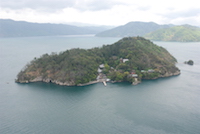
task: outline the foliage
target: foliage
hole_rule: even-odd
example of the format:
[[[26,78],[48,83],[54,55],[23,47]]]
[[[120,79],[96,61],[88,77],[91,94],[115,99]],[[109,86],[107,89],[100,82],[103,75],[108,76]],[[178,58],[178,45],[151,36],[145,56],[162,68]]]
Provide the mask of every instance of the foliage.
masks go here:
[[[189,60],[188,63],[189,65],[193,65],[195,63],[191,60]]]
[[[152,42],[141,37],[128,37],[122,39],[115,43],[111,45],[105,45],[100,48],[94,48],[86,50],[77,48],[65,51],[58,54],[54,53],[50,54],[43,54],[40,58],[36,58],[32,61],[18,74],[17,81],[29,81],[40,76],[44,79],[50,79],[51,81],[70,82],[76,85],[86,83],[96,79],[97,75],[98,75],[97,70],[100,64],[104,64],[103,73],[107,75],[111,80],[118,81],[126,81],[133,82],[134,78],[130,77],[131,72],[137,73],[138,79],[147,78],[154,78],[159,76],[157,75],[166,73],[166,71],[175,72],[178,70],[175,66],[176,59],[167,52],[167,50],[152,43]],[[140,70],[147,70],[150,69],[158,69],[157,73],[148,74],[142,74]],[[130,60],[124,63],[119,60],[122,58]]]
[[[194,61],[192,60],[188,60],[190,61],[185,61],[185,64],[193,65],[194,63]]]
[[[183,25],[181,26],[175,26],[170,28],[162,29],[155,31],[151,33],[145,35],[144,37],[148,39],[159,41],[171,41],[188,42],[196,42],[200,41],[200,28],[192,26],[187,25]]]

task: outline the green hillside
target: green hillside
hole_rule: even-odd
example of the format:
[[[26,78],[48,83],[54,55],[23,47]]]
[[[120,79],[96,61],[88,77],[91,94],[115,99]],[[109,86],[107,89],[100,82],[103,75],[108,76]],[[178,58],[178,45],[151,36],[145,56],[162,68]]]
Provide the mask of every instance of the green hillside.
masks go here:
[[[144,37],[151,40],[160,41],[169,41],[186,42],[199,42],[200,40],[200,28],[188,25],[183,25],[181,26],[176,26],[169,28],[156,30],[156,31],[146,34]]]
[[[96,36],[103,37],[123,37],[138,36],[142,36],[150,32],[152,32],[158,29],[165,28],[167,28],[171,26],[172,25],[159,25],[153,22],[130,22],[125,25],[120,26],[109,30],[107,30],[103,32],[96,34]]]
[[[115,43],[111,45],[105,45],[100,48],[94,48],[86,50],[84,49],[73,49],[62,52],[58,54],[53,53],[52,55],[45,54],[39,58],[36,58],[32,61],[19,73],[17,77],[16,82],[24,83],[40,81],[46,82],[50,82],[55,83],[61,85],[78,85],[87,83],[91,81],[95,81],[97,77],[109,78],[113,81],[122,81],[135,82],[135,80],[141,81],[141,79],[153,79],[161,77],[166,77],[179,74],[180,73],[179,69],[175,66],[176,60],[167,50],[152,43],[152,42],[141,37],[127,37],[129,38],[124,38]]]

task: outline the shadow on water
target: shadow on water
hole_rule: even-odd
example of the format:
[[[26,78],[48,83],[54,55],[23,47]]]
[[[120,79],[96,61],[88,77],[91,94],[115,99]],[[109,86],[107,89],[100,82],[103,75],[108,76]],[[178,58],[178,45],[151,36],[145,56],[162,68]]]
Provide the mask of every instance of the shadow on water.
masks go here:
[[[182,74],[174,76],[160,78],[156,79],[152,79],[150,80],[146,79],[142,80],[142,83],[152,82],[156,83],[161,82],[165,82],[166,80],[166,82],[170,80],[172,80],[177,78]]]
[[[121,95],[121,91],[126,94],[125,92],[131,91],[131,93],[139,93],[144,94],[150,92],[152,92],[152,90],[159,90],[162,88],[161,84],[165,84],[173,86],[174,85],[173,83],[178,76],[173,76],[175,77],[161,78],[154,80],[144,80],[139,84],[135,86],[131,85],[132,84],[127,82],[115,83],[110,83],[105,87],[102,83],[92,84],[94,85],[80,86],[62,86],[51,83],[37,82],[36,83],[20,84],[16,83],[17,88],[21,95],[23,94],[25,95],[38,96],[42,97],[44,96],[49,97],[47,96],[56,97],[62,97],[60,96],[66,97],[66,96],[70,97],[74,97],[80,100],[80,98],[84,99],[93,96],[95,96],[97,92],[99,94],[104,93],[108,94],[112,92],[112,94],[115,93],[120,93]]]
[[[92,89],[94,89],[94,86],[95,88],[98,84],[102,84],[100,83],[84,86],[63,86],[51,83],[37,82],[33,83],[28,83],[26,84],[16,83],[17,85],[24,88],[27,87],[32,89],[37,90],[37,89],[50,91],[53,90],[63,90],[67,92],[83,92],[88,91]],[[178,78],[180,75],[176,76],[174,76],[162,78],[154,79],[150,80],[146,79],[142,80],[143,81],[139,84],[134,86],[130,83],[128,82],[124,82],[108,83],[114,86],[126,88],[131,87],[136,87],[142,85],[146,85],[144,84],[150,83],[154,84],[171,80]]]
[[[112,84],[113,86],[122,87],[124,88],[132,86],[131,83],[127,82],[118,82],[114,83],[109,83]]]
[[[140,88],[142,86],[147,86],[145,85],[149,84],[153,85],[152,84],[154,85],[159,84],[160,86],[160,83],[164,82],[168,82],[173,80],[177,80],[175,79],[179,78],[180,75],[175,76],[167,77],[155,79],[146,79],[142,80],[142,82],[137,85],[132,85],[131,83],[127,82],[112,83],[113,85],[119,87],[128,88],[133,87],[134,88],[139,87]]]
[[[94,90],[95,84],[94,85],[82,86],[62,86],[51,83],[37,82],[33,83],[23,84],[17,83],[20,88],[24,88],[28,90],[31,90],[29,89],[36,91],[45,92],[49,93],[47,92],[54,92],[69,94],[75,94],[73,95],[78,94],[85,93],[91,91],[93,88]]]

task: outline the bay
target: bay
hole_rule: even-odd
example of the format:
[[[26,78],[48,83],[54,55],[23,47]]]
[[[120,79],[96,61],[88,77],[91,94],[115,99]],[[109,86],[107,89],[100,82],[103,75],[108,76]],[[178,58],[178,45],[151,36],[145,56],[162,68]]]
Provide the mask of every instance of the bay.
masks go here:
[[[58,53],[72,48],[86,48],[99,47],[105,44],[112,44],[121,38],[101,38],[88,35],[86,36],[58,36],[15,38],[0,38],[0,69],[1,73],[0,78],[0,133],[3,134],[13,133],[18,134],[31,134],[29,133],[42,134],[46,133],[51,134],[59,133],[62,134],[98,134],[102,133],[117,134],[153,134],[157,133],[162,134],[198,134],[200,131],[200,82],[200,42],[189,43],[169,42],[154,42],[154,43],[167,49],[172,55],[176,57],[178,61],[177,65],[181,71],[181,75],[172,77],[153,80],[145,80],[137,86],[133,86],[128,83],[117,83],[113,84],[109,83],[106,87],[101,83],[82,87],[74,87],[60,86],[53,84],[42,83],[18,84],[14,82],[17,74],[23,67],[35,57],[40,57],[42,54],[54,52]],[[190,59],[194,60],[194,65],[190,66],[182,63]]]

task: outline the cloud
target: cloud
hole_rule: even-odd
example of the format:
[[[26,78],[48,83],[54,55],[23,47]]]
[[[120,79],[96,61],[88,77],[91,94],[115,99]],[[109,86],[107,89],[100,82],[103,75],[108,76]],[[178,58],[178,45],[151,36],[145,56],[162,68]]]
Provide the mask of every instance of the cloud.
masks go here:
[[[44,8],[46,9],[50,8],[57,9],[73,6],[75,4],[76,0],[75,1],[67,0],[18,0],[16,3],[16,0],[1,0],[1,6],[2,8],[17,9],[21,9],[26,8],[35,9]]]
[[[165,14],[161,14],[164,16],[170,19],[174,19],[178,17],[192,17],[200,15],[200,9],[198,8],[193,8],[185,10],[181,11],[183,10],[179,11],[175,11],[177,10],[173,11],[173,10],[170,12]]]
[[[94,11],[99,10],[103,10],[111,8],[117,4],[119,4],[122,2],[118,2],[113,0],[18,0],[16,3],[16,0],[1,0],[1,6],[2,8],[17,9],[29,8],[32,9],[41,9],[49,11],[50,10],[61,10],[65,8],[74,8],[78,10],[84,11],[89,10]]]
[[[16,3],[16,0],[0,0],[1,5],[0,8],[1,15],[0,18],[19,20],[30,21],[28,22],[57,23],[68,23],[77,22],[94,24],[103,25],[122,25],[127,23],[131,21],[143,21],[147,22],[151,21],[162,24],[167,23],[185,24],[186,22],[189,24],[198,24],[200,20],[199,14],[200,4],[194,4],[197,0],[190,0],[178,1],[170,0],[163,2],[156,0],[144,0],[140,1],[122,0],[18,0]]]

